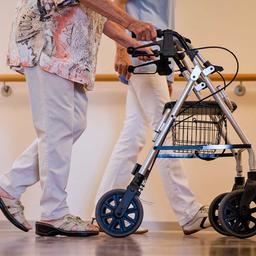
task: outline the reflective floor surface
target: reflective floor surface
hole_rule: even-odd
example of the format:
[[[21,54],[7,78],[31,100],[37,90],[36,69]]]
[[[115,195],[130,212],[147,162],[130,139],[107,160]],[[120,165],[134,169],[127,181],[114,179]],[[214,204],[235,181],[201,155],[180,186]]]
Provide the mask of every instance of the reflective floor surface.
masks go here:
[[[142,235],[133,235],[129,237],[120,239],[112,238],[104,234],[101,234],[95,237],[85,238],[78,238],[56,237],[46,238],[35,236],[33,232],[25,233],[17,231],[6,231],[2,230],[0,233],[0,256],[11,256],[16,255],[23,256],[35,256],[39,255],[50,256],[83,256],[87,255],[106,256],[129,256],[155,255],[159,256],[164,255],[186,256],[193,255],[197,256],[201,255],[206,256],[240,256],[256,255],[256,238],[246,239],[243,240],[232,237],[224,237],[214,232],[209,231],[205,232],[201,232],[192,236],[184,236],[182,232],[152,232]]]

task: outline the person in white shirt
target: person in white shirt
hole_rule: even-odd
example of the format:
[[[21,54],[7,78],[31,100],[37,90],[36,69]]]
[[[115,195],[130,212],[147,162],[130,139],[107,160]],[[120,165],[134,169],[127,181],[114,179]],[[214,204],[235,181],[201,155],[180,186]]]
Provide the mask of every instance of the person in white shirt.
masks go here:
[[[117,44],[115,64],[115,69],[123,79],[128,80],[128,87],[126,107],[126,115],[122,131],[112,153],[96,196],[96,203],[103,194],[111,189],[118,188],[125,188],[128,184],[131,178],[131,172],[137,161],[138,155],[145,144],[147,127],[150,126],[154,131],[162,117],[164,105],[169,101],[172,88],[173,76],[168,77],[166,83],[166,77],[155,75],[131,75],[128,71],[129,64],[138,65],[140,60],[134,59],[132,61],[125,48]],[[177,219],[185,234],[190,234],[210,226],[208,218],[208,207],[196,201],[194,194],[190,190],[186,176],[179,159],[159,159],[157,162],[168,199]],[[159,1],[151,0],[115,0],[116,3],[130,15],[134,17],[153,24],[159,29],[174,29],[175,0],[163,0]],[[139,72],[150,72],[152,67],[148,67],[140,68]],[[137,233],[147,232],[147,230],[140,228]]]

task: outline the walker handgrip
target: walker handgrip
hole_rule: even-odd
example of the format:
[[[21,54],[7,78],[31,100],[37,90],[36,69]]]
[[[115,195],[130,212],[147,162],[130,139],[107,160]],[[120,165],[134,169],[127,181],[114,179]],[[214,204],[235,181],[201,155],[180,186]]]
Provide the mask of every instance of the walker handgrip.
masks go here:
[[[163,31],[159,29],[156,30],[157,34],[157,38],[162,38],[163,36]],[[135,38],[136,40],[137,37],[135,33],[133,31],[132,34],[132,38]]]
[[[135,49],[134,47],[128,47],[127,49],[127,53],[130,55],[132,55],[134,53]]]
[[[127,49],[127,53],[131,55],[133,56],[131,57],[149,56],[148,55],[150,54],[145,51],[136,50],[134,47],[130,47]]]
[[[157,29],[159,30],[156,30],[157,34],[157,38],[162,38],[163,36],[163,31],[161,29]]]
[[[133,73],[135,69],[135,67],[131,65],[128,66],[128,71],[129,73]]]
[[[152,50],[153,53],[151,54],[145,51],[136,50],[136,48],[132,47],[128,47],[127,49],[127,53],[131,55],[132,55],[132,57],[148,56],[147,57],[153,56],[158,57],[159,55],[159,51],[157,50]]]

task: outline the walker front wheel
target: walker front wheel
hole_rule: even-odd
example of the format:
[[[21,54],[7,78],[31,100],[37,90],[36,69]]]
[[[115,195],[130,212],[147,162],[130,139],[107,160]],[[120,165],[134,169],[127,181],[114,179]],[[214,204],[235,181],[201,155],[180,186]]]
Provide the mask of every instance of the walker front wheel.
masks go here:
[[[124,215],[120,217],[115,215],[115,211],[117,208],[126,191],[122,189],[115,189],[108,192],[101,197],[97,204],[96,209],[96,219],[99,226],[104,232],[111,236],[116,237],[124,237],[128,236],[136,231],[140,226],[143,219],[143,208],[141,203],[138,197],[136,195],[131,201],[129,206]]]

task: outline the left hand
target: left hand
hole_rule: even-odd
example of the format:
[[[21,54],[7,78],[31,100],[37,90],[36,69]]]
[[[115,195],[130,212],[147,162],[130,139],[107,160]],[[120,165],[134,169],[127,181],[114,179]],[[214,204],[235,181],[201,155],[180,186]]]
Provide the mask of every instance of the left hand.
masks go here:
[[[131,59],[127,52],[127,49],[122,47],[117,47],[115,61],[115,71],[119,73],[118,74],[124,77],[127,81],[130,79],[131,75],[132,74],[128,72],[128,68],[130,64],[131,66]]]

